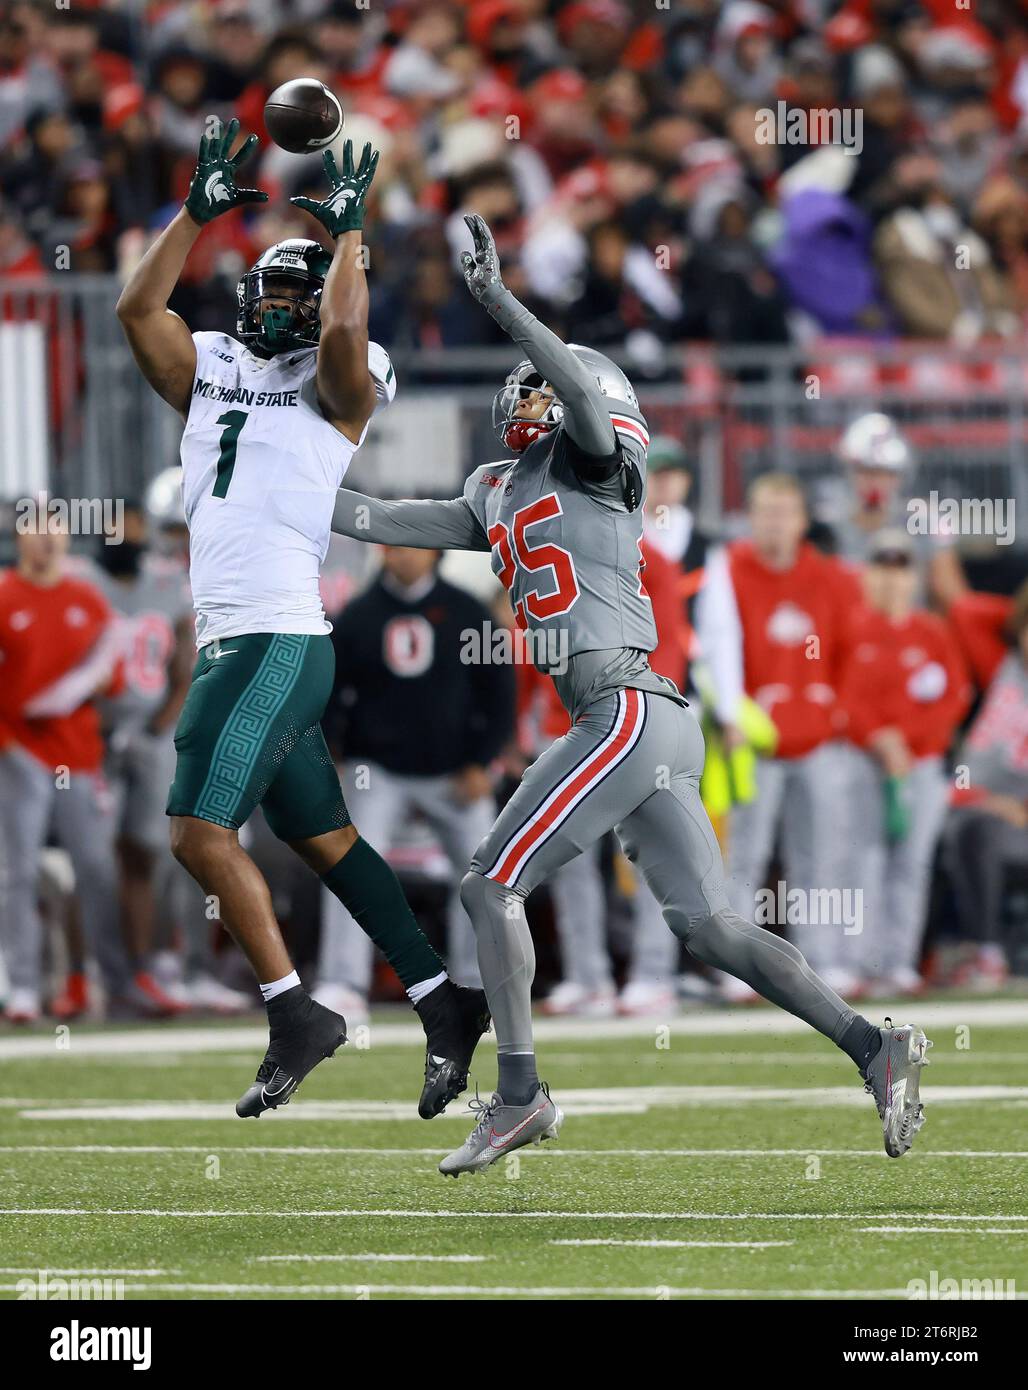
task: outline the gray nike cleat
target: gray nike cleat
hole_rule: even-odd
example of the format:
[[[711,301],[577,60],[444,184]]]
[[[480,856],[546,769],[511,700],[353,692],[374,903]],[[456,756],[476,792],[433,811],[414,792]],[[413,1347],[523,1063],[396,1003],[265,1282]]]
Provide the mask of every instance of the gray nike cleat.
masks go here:
[[[529,1144],[539,1144],[542,1140],[556,1138],[564,1118],[563,1111],[551,1100],[546,1085],[541,1083],[531,1101],[524,1105],[505,1105],[498,1093],[486,1104],[477,1097],[469,1103],[469,1108],[480,1116],[477,1125],[463,1145],[440,1162],[439,1173],[457,1178],[463,1172],[479,1172],[514,1150]]]
[[[874,1097],[883,1128],[885,1149],[889,1157],[898,1158],[907,1152],[925,1121],[924,1108],[919,1099],[920,1070],[927,1062],[926,1051],[933,1045],[921,1029],[912,1024],[894,1025],[888,1017],[881,1031],[883,1045],[864,1071],[865,1090]]]

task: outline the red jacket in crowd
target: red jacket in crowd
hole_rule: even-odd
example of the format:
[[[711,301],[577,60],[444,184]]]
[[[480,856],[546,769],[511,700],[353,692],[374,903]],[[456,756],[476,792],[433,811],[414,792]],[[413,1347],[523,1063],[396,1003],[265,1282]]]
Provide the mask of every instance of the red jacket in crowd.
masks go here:
[[[112,623],[113,614],[102,594],[91,584],[67,576],[46,588],[30,582],[13,569],[0,574],[0,751],[16,744],[50,768],[65,766],[72,772],[90,773],[99,770],[104,755],[99,716],[93,700],[87,700],[70,713],[54,717],[28,718],[23,711],[30,701],[80,664]]]
[[[836,559],[823,554],[807,542],[800,546],[795,564],[787,570],[771,569],[761,558],[750,540],[740,540],[728,546],[728,563],[742,631],[744,685],[746,693],[766,711],[780,732],[776,756],[786,758],[801,757],[836,735],[836,690],[846,646],[846,630],[852,613],[859,602],[859,583],[855,574]]]
[[[839,688],[839,708],[845,720],[843,727],[851,743],[864,747],[881,728],[900,729],[914,758],[944,755],[970,703],[971,687],[955,635],[939,617],[919,610],[902,622],[893,622],[878,610],[863,606],[853,620]]]

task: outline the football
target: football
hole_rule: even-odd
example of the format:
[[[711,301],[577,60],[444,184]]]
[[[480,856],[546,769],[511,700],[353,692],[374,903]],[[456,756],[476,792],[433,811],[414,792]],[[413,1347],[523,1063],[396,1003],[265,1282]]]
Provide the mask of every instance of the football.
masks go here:
[[[339,102],[332,92],[318,79],[298,78],[283,84],[271,93],[263,109],[267,129],[274,142],[287,151],[300,154],[317,151],[327,146],[336,138],[343,124],[343,113]]]

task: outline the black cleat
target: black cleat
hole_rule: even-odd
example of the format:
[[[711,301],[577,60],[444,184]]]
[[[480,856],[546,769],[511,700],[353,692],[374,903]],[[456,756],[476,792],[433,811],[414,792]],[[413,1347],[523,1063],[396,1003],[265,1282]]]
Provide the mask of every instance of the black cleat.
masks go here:
[[[448,980],[414,1007],[422,1019],[427,1036],[426,1047],[425,1080],[418,1107],[419,1116],[430,1119],[443,1112],[448,1104],[467,1089],[469,1066],[479,1039],[490,1028],[491,1018],[484,991],[457,986]]]
[[[235,1109],[239,1118],[258,1117],[265,1111],[287,1104],[303,1079],[321,1061],[332,1056],[347,1039],[345,1019],[304,994],[282,1019],[272,1022],[269,1046],[252,1085],[237,1102]]]

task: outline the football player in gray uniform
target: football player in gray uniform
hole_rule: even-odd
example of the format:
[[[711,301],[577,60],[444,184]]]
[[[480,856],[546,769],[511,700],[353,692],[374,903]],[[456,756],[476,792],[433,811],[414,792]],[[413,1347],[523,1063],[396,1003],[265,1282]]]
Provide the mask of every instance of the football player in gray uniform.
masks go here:
[[[359,539],[386,544],[491,551],[493,568],[505,586],[537,666],[550,671],[573,726],[533,764],[478,850],[462,885],[462,898],[475,929],[481,973],[496,1027],[499,1058],[498,1089],[489,1102],[471,1102],[480,1119],[466,1142],[439,1165],[447,1176],[480,1170],[521,1146],[556,1136],[564,1116],[536,1074],[530,994],[536,961],[523,903],[533,888],[612,827],[658,900],[667,923],[697,959],[745,980],[755,991],[825,1034],[854,1060],[877,1104],[889,1155],[905,1153],[923,1121],[917,1082],[929,1043],[915,1025],[878,1028],[853,1011],[813,973],[796,947],[735,914],[729,906],[720,851],[698,791],[705,751],[699,725],[676,686],[651,671],[647,657],[656,644],[655,626],[641,571],[639,546],[648,433],[630,382],[614,363],[591,348],[564,344],[517,301],[503,283],[493,239],[481,217],[467,217],[476,252],[462,257],[468,289],[526,354],[495,399],[494,419],[502,444],[516,456],[476,469],[459,499],[386,502],[340,489],[332,528]]]

